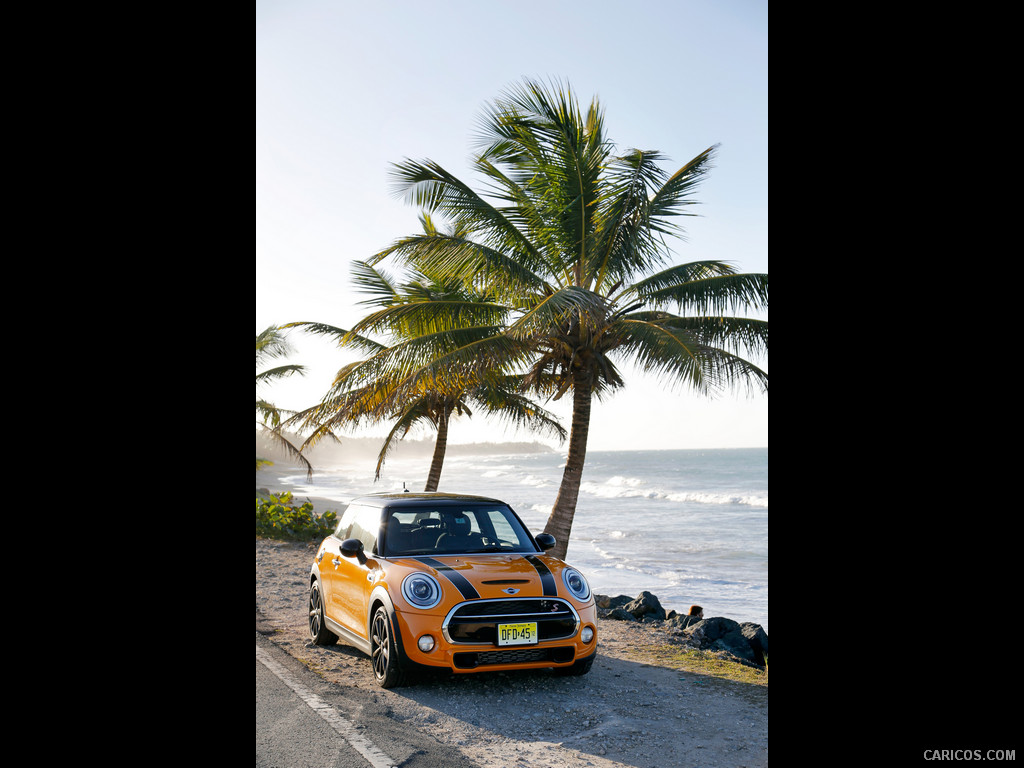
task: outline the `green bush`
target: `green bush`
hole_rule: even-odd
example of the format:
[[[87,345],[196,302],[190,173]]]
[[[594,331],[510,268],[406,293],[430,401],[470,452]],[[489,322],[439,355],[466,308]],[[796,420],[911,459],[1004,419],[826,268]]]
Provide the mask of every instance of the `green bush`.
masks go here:
[[[271,494],[269,498],[256,497],[256,537],[300,541],[320,540],[335,530],[338,521],[337,514],[332,511],[327,511],[319,516],[314,512],[313,505],[308,501],[299,506],[293,505],[291,491],[275,495]]]

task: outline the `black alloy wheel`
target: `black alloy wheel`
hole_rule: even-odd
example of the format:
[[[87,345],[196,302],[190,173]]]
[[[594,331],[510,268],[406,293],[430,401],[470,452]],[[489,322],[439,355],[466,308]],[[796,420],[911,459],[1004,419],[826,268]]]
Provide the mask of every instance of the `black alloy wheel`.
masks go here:
[[[334,645],[339,637],[326,628],[324,607],[318,581],[314,580],[311,584],[309,592],[309,628],[311,639],[315,645]]]
[[[377,684],[384,688],[389,688],[401,685],[404,681],[404,675],[399,665],[396,646],[391,631],[390,624],[386,609],[381,605],[374,614],[371,626],[371,658],[374,676]]]

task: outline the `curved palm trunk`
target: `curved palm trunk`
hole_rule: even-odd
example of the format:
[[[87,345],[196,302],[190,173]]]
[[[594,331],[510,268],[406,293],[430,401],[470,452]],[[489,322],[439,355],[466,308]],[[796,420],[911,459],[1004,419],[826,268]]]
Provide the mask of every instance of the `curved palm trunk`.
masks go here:
[[[555,536],[556,546],[548,553],[564,560],[568,544],[577,503],[586,454],[592,399],[591,385],[585,374],[577,372],[574,376],[573,397],[573,410],[568,453],[562,480],[556,500],[543,532]]]
[[[445,407],[440,412],[437,425],[437,433],[432,460],[426,484],[424,491],[431,492],[437,490],[445,456],[449,421],[449,410]]]

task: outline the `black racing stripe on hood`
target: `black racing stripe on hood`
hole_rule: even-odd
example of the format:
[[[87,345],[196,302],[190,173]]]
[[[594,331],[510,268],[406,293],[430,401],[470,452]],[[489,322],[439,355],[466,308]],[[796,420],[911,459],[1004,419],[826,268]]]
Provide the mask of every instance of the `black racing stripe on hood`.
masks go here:
[[[415,559],[436,569],[450,581],[460,592],[464,599],[479,599],[480,595],[470,582],[466,578],[446,564],[430,557],[419,557]]]
[[[543,592],[545,596],[557,596],[558,593],[554,576],[544,563],[540,559],[535,556],[529,555],[524,558],[533,565],[538,572],[540,576],[543,588]]]

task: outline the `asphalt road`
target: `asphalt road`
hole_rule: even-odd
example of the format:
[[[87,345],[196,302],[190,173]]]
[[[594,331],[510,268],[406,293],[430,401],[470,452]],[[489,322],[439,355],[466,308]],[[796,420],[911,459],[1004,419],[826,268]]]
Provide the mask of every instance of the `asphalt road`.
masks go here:
[[[386,707],[366,692],[329,683],[313,673],[258,632],[256,636],[256,768],[449,768],[455,764],[463,768],[479,768],[458,751],[439,743],[428,734],[391,717]]]

